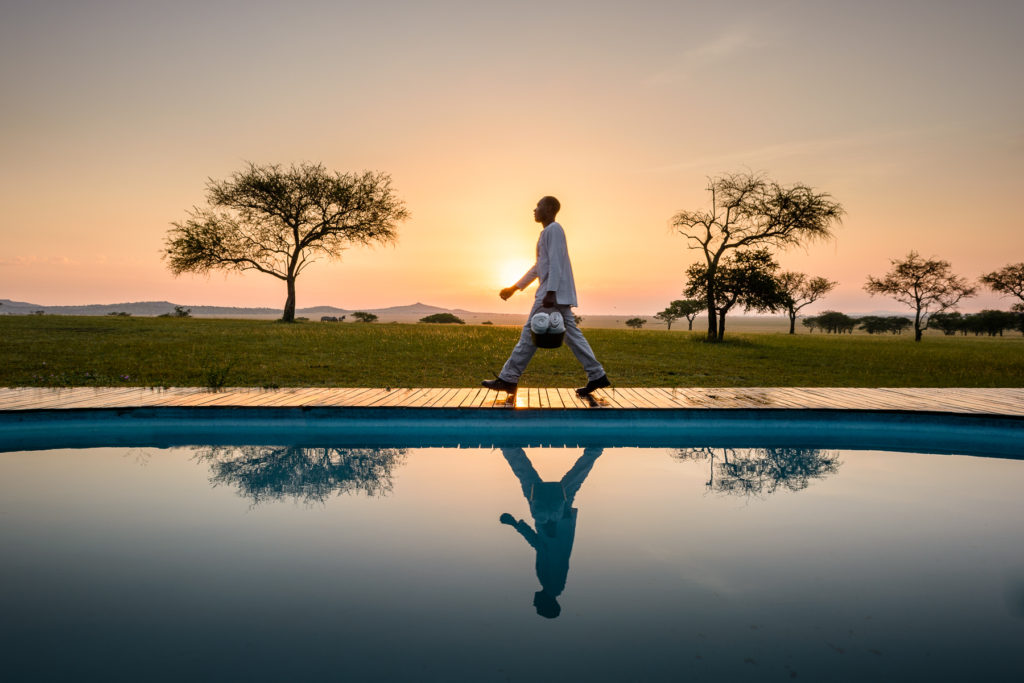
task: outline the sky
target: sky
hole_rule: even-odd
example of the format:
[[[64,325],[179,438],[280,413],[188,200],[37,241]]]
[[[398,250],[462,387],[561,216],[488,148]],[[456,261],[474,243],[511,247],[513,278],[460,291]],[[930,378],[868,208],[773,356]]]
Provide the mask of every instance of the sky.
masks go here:
[[[514,312],[529,304],[520,297],[503,303],[496,294],[531,265],[539,226],[532,221],[532,206],[546,193],[560,198],[582,314],[654,314],[682,294],[687,266],[704,258],[669,226],[676,211],[708,207],[707,178],[726,172],[756,170],[783,184],[803,182],[832,195],[847,211],[833,241],[778,253],[782,267],[839,281],[833,294],[806,310],[899,310],[899,303],[865,294],[863,282],[912,250],[951,261],[954,271],[970,279],[1024,258],[1024,220],[1015,202],[1024,186],[1024,4],[1018,1],[712,2],[428,2],[18,1],[0,0],[0,298],[50,305],[165,300],[188,305],[283,306],[284,283],[260,273],[173,276],[160,256],[168,230],[192,207],[204,205],[207,180],[227,178],[248,164],[318,162],[335,170],[387,172],[411,213],[395,245],[347,250],[340,260],[312,264],[297,281],[298,305],[364,309],[418,303],[480,311]],[[962,310],[1009,306],[1011,301],[986,293],[962,305]]]

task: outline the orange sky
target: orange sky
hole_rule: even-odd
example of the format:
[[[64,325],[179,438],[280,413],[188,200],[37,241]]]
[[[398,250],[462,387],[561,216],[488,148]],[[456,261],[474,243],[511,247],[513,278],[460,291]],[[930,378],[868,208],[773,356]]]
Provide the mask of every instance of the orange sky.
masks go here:
[[[955,271],[970,278],[1024,258],[1024,222],[1014,200],[1024,185],[1024,51],[1018,39],[1024,11],[1020,2],[775,3],[640,2],[613,8],[593,3],[522,2],[491,8],[468,2],[292,3],[182,2],[160,6],[131,2],[3,3],[0,18],[0,235],[0,297],[48,305],[164,299],[191,305],[282,306],[285,294],[282,283],[261,274],[172,277],[158,255],[169,224],[203,199],[206,177],[224,178],[250,161],[262,163],[322,162],[332,169],[388,171],[412,214],[394,247],[348,251],[342,261],[314,264],[298,281],[298,304],[372,308],[418,302],[483,311],[518,311],[524,300],[501,301],[495,293],[529,264],[538,230],[530,210],[543,193],[559,196],[583,313],[653,314],[682,293],[684,268],[701,257],[667,229],[674,211],[706,207],[705,177],[725,171],[757,169],[784,183],[802,181],[835,195],[849,213],[834,242],[779,255],[784,267],[836,279],[841,286],[820,306],[852,312],[900,308],[894,301],[870,298],[860,290],[867,275],[884,273],[889,259],[913,250],[951,260]],[[963,308],[1008,307],[1010,300],[983,295]]]

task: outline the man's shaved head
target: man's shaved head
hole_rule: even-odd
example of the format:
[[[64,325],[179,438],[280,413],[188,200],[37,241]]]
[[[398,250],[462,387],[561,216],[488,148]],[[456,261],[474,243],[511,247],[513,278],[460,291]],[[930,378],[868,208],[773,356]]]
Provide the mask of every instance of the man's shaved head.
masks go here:
[[[538,204],[544,206],[550,210],[552,217],[556,216],[560,209],[560,202],[553,196],[544,196],[539,200]]]

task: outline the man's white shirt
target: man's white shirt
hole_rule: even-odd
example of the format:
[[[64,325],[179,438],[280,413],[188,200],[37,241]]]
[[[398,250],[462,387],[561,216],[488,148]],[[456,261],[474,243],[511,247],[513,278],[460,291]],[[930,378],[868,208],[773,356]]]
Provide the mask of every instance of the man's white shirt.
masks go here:
[[[577,306],[577,299],[573,275],[564,230],[558,222],[552,222],[542,230],[538,240],[536,252],[537,256],[535,263],[516,284],[516,288],[523,289],[539,277],[539,282],[536,298],[543,298],[548,291],[556,291],[556,300],[559,305]]]

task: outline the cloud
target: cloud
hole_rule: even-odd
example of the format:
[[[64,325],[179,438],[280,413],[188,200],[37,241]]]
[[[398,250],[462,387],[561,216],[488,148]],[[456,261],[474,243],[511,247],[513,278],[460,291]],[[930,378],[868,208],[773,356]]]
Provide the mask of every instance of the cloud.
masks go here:
[[[682,53],[674,64],[645,78],[644,83],[649,86],[661,86],[685,80],[695,71],[715,63],[725,61],[736,55],[764,45],[765,41],[746,28],[735,27],[702,44],[697,45]]]
[[[936,126],[927,128],[900,129],[887,131],[867,132],[854,135],[786,142],[733,152],[696,158],[645,169],[646,172],[660,173],[701,168],[719,169],[739,165],[756,166],[781,159],[800,156],[814,156],[856,150],[861,150],[882,144],[891,145],[898,141],[916,138],[924,138],[948,134],[950,126]]]
[[[47,265],[54,266],[67,266],[78,265],[78,262],[62,255],[58,256],[57,255],[43,256],[33,255],[28,256],[0,257],[0,267],[17,267]]]

